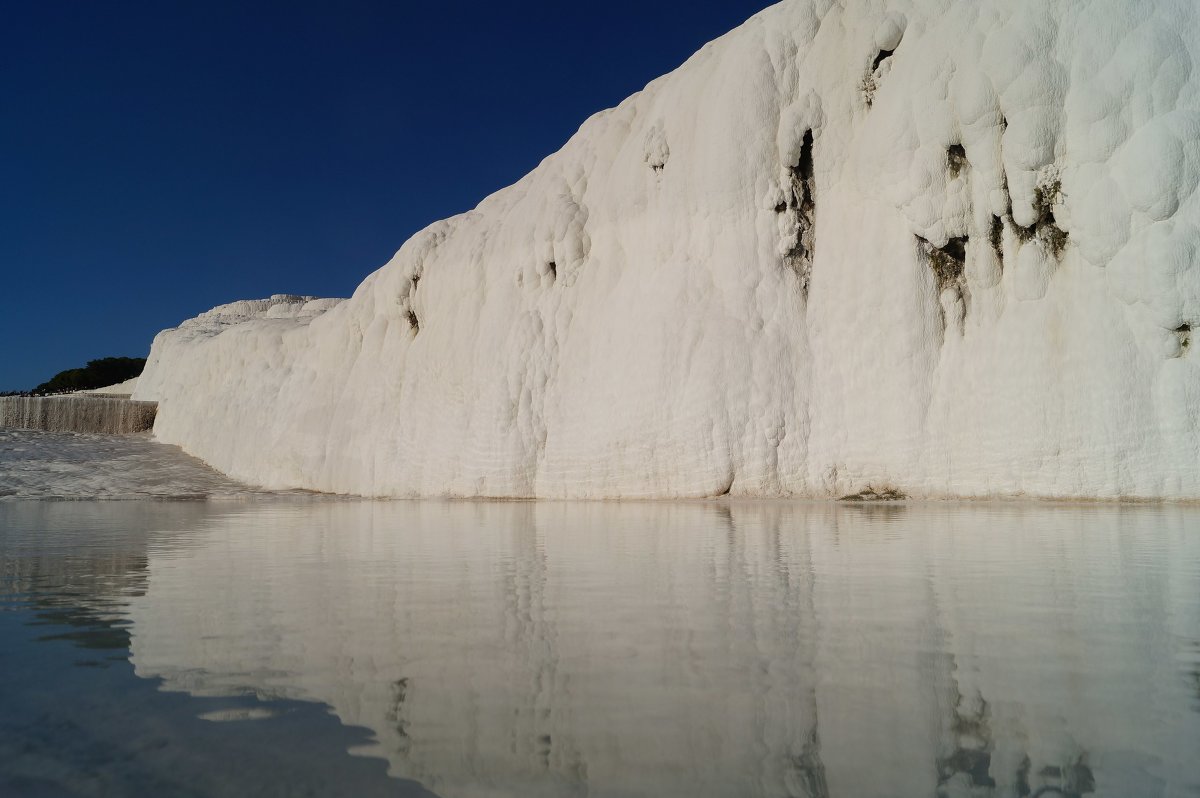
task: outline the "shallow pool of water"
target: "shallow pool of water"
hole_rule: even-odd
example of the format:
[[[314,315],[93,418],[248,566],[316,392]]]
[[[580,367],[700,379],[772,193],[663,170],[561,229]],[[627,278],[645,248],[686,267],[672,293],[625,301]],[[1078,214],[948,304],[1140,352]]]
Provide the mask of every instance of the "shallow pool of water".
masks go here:
[[[248,501],[6,502],[0,513],[0,795],[877,796],[986,795],[1200,795],[1200,509],[1175,506],[972,504],[846,505],[823,503],[440,503],[327,501],[292,498]]]

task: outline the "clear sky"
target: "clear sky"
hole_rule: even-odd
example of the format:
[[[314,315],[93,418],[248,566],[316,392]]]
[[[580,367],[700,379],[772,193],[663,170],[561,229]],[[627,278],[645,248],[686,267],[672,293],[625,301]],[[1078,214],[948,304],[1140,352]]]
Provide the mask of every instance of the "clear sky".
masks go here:
[[[348,296],[362,279],[389,259],[406,238],[432,221],[472,208],[486,195],[516,180],[566,141],[590,114],[617,103],[768,4],[765,0],[660,0],[457,2],[251,0],[14,0],[5,4],[0,39],[0,390],[27,389],[60,371],[103,356],[145,356],[154,333],[220,303],[278,293]]]

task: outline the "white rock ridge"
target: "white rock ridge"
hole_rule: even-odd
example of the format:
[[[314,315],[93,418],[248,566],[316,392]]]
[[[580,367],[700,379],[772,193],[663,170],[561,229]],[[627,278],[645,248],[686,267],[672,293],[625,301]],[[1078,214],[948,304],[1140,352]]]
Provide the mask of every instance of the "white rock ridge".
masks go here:
[[[282,301],[236,303],[159,335],[134,398],[160,401],[156,433],[235,477],[268,486],[396,496],[635,497],[842,495],[872,487],[916,495],[1200,498],[1200,358],[1191,336],[1200,319],[1200,75],[1200,12],[1191,0],[982,0],[978,2],[789,0],[754,17],[618,107],[590,118],[563,149],[471,212],[431,225],[337,307]]]
[[[99,388],[83,391],[77,391],[72,393],[81,394],[127,396],[131,395],[136,388],[138,377],[133,377],[123,382]]]

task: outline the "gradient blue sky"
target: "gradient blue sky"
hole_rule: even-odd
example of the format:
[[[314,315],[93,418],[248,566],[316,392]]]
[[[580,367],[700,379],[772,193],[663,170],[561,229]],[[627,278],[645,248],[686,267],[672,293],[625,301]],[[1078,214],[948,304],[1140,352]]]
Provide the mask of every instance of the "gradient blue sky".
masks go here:
[[[186,0],[12,0],[0,26],[0,390],[28,389],[59,371],[102,356],[145,356],[155,332],[220,303],[282,292],[345,297],[412,234],[436,219],[467,210],[488,194],[518,179],[566,141],[588,115],[617,103],[770,3],[763,0],[690,0],[449,3],[370,0],[205,2]]]

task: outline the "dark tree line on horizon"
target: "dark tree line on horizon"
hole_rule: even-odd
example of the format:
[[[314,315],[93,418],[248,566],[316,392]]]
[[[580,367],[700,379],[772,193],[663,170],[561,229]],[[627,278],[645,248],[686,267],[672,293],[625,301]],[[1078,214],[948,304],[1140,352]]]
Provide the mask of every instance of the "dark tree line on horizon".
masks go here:
[[[85,367],[65,370],[60,372],[47,381],[37,386],[30,391],[19,391],[0,393],[3,396],[26,395],[47,395],[100,388],[120,383],[140,375],[146,363],[146,358],[107,357],[89,361]]]

